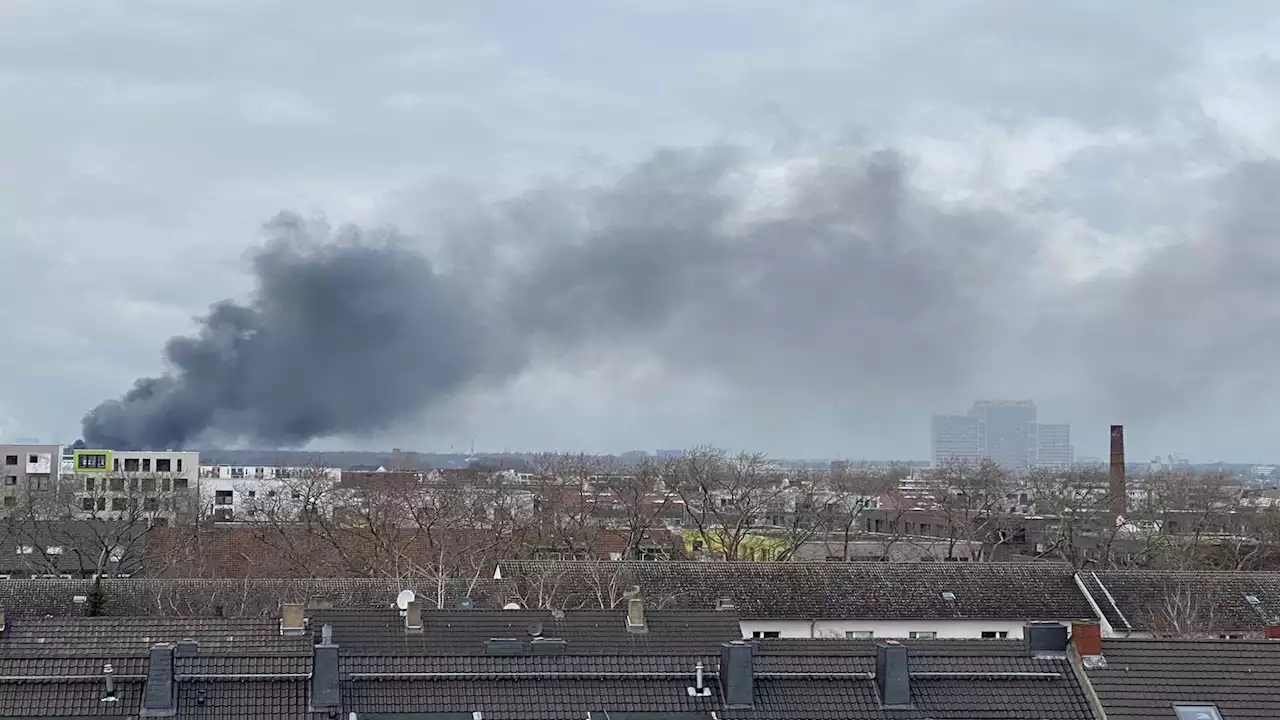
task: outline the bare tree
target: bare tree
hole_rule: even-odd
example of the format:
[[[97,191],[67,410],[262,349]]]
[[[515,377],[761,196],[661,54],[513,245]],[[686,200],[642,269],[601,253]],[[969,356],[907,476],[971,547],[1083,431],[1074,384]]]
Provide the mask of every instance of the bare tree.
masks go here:
[[[730,457],[724,450],[704,446],[690,450],[677,461],[673,478],[675,491],[685,505],[688,520],[705,551],[723,553],[725,560],[744,560],[744,543],[755,529],[757,521],[772,510],[776,511],[787,490],[782,474],[770,466],[762,454],[744,452]]]
[[[907,473],[906,469],[897,465],[886,467],[856,466],[841,464],[830,472],[826,481],[826,502],[823,510],[826,553],[828,558],[838,558],[843,561],[851,560],[854,542],[862,533],[860,525],[866,510],[879,507],[881,498],[893,492]]]
[[[934,510],[942,520],[947,542],[945,560],[952,561],[957,560],[956,547],[964,544],[967,557],[972,559],[989,558],[993,553],[993,546],[1006,542],[1011,525],[1009,516],[1004,507],[1007,492],[1011,485],[1011,474],[993,460],[984,459],[976,463],[958,462],[948,463],[930,473],[927,485]]]
[[[621,533],[625,540],[623,559],[638,559],[645,540],[650,538],[651,532],[662,525],[661,520],[674,505],[675,491],[667,485],[667,479],[675,474],[672,464],[647,459],[634,467],[611,473],[604,482],[606,504],[602,503],[601,514],[605,516],[609,527]]]

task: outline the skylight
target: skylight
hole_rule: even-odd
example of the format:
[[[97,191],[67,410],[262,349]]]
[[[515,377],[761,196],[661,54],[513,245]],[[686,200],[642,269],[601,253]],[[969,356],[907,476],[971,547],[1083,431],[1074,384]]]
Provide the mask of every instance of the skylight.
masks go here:
[[[1252,594],[1245,594],[1244,598],[1249,604],[1254,605],[1260,605],[1260,599],[1256,595]]]
[[[1182,704],[1172,706],[1178,720],[1224,720],[1215,705],[1211,704],[1200,704],[1196,705]]]
[[[950,591],[945,591],[941,593],[942,599],[950,601],[954,601],[956,599],[956,595]]]

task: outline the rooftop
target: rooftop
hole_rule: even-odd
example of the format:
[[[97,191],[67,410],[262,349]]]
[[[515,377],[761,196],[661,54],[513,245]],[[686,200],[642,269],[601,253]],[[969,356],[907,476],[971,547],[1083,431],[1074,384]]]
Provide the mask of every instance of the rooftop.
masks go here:
[[[743,618],[905,619],[1066,619],[1095,617],[1092,610],[1075,583],[1071,565],[1054,563],[891,563],[873,562],[819,563],[522,561],[503,562],[497,567],[503,581],[528,606],[569,607],[590,606],[603,590],[638,586],[642,597],[660,607],[699,609],[714,608],[719,598],[730,598]]]

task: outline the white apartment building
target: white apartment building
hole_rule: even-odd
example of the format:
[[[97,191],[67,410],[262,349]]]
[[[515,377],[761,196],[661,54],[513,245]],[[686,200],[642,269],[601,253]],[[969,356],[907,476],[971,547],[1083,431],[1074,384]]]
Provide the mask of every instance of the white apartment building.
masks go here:
[[[341,480],[342,471],[338,468],[253,466],[207,465],[199,467],[203,506],[214,522],[232,522],[259,519],[265,508],[288,507],[296,503],[299,507],[309,500],[319,499],[328,501],[331,489]]]
[[[77,449],[60,453],[60,490],[69,496],[63,499],[71,505],[73,516],[82,519],[118,520],[125,521],[143,520],[170,523],[194,520],[196,509],[191,499],[199,496],[199,453],[192,451],[124,451],[104,449]]]

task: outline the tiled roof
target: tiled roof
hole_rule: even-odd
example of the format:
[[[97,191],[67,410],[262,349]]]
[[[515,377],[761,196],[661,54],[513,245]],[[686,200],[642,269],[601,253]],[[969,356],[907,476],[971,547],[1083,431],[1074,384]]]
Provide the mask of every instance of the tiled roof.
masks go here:
[[[1092,610],[1074,582],[1072,567],[1055,563],[816,563],[513,561],[498,564],[509,593],[532,607],[599,607],[602,591],[638,586],[642,597],[660,607],[706,609],[714,607],[718,598],[732,598],[742,618],[899,619],[1070,619],[1095,617]]]
[[[1160,631],[1171,619],[1168,615],[1197,615],[1191,622],[1210,632],[1259,631],[1270,622],[1280,622],[1280,572],[1256,571],[1161,571],[1127,570],[1117,571],[1082,572],[1081,577],[1094,600],[1115,630]],[[1251,603],[1247,596],[1252,596],[1258,603]]]
[[[528,644],[532,625],[546,638],[559,638],[566,641],[566,652],[572,654],[659,654],[717,652],[721,643],[742,638],[737,615],[728,612],[646,611],[646,633],[631,633],[625,626],[626,613],[619,611],[586,611],[553,613],[545,611],[427,611],[423,613],[423,631],[417,634],[406,633],[403,618],[396,612],[313,611],[309,614],[312,631],[318,634],[323,623],[332,625],[334,638],[346,654],[476,655],[485,653],[484,642],[492,638],[517,638]]]
[[[0,656],[70,656],[109,657],[133,654],[145,655],[155,643],[176,642],[188,638],[196,640],[201,652],[268,653],[310,653],[311,645],[309,638],[280,636],[278,621],[253,619],[218,618],[182,619],[160,618],[19,618],[6,621],[7,628],[0,638]]]
[[[1280,716],[1280,642],[1263,640],[1245,641],[1206,640],[1181,641],[1109,639],[1102,641],[1106,668],[1088,670],[1087,674],[1110,720],[1172,720],[1174,703],[1216,704],[1224,720],[1273,720]]]
[[[364,609],[392,607],[399,591],[406,589],[421,590],[420,597],[441,598],[436,581],[398,581],[368,578],[274,579],[179,579],[131,578],[101,580],[102,601],[95,614],[110,616],[227,617],[278,617],[282,601],[310,602],[317,607]],[[93,584],[90,580],[16,580],[0,580],[0,610],[11,616],[69,616],[90,614]],[[443,607],[452,608],[462,597],[471,597],[478,607],[501,607],[504,597],[502,584],[489,580],[444,581]]]

